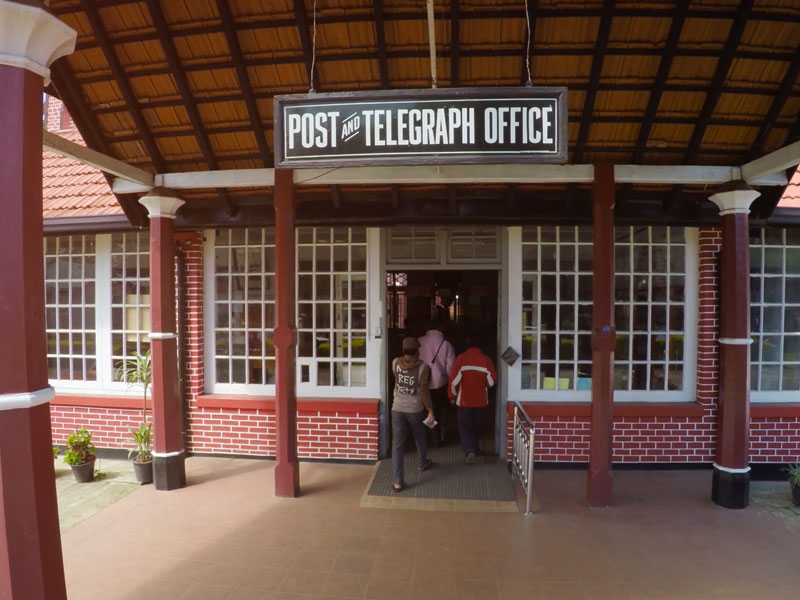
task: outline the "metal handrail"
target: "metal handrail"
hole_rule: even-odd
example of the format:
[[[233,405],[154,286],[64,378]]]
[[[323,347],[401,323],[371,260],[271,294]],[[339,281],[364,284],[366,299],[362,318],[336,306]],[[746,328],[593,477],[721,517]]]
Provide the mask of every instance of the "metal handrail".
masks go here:
[[[526,515],[532,515],[533,478],[534,462],[534,442],[535,428],[533,423],[525,412],[521,404],[514,399],[514,418],[512,452],[512,468],[519,478],[526,495]]]

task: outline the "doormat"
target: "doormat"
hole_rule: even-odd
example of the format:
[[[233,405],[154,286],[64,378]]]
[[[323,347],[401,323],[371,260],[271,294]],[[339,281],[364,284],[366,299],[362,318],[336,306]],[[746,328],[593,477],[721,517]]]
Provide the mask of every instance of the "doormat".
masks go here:
[[[462,510],[518,512],[515,493],[506,463],[495,456],[478,456],[474,465],[466,465],[460,446],[454,445],[440,448],[429,448],[429,456],[434,463],[428,470],[421,472],[416,469],[417,461],[416,452],[407,452],[404,460],[405,472],[405,488],[400,492],[395,492],[391,486],[393,480],[391,457],[378,462],[372,478],[362,499],[361,506],[370,507],[386,507],[431,510]]]

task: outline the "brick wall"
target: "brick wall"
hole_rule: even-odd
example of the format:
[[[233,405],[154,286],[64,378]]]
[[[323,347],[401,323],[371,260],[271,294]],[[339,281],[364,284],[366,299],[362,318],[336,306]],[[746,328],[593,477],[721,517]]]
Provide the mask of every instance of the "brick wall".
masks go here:
[[[51,96],[46,96],[45,113],[46,131],[55,131],[75,128],[75,125],[70,116],[67,110],[59,99]]]
[[[775,463],[800,462],[800,418],[774,417],[755,419],[751,417],[750,440],[751,463]]]
[[[131,433],[131,428],[138,428],[141,422],[141,410],[129,409],[104,408],[80,406],[51,405],[51,415],[53,444],[64,445],[68,436],[77,429],[86,428],[93,434],[92,440],[96,447],[116,449],[124,448],[129,449],[134,446]]]

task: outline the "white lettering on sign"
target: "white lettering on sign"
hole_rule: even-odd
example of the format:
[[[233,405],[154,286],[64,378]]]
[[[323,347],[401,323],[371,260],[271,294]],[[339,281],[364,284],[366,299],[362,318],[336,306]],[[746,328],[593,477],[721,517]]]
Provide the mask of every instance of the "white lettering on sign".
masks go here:
[[[484,110],[484,142],[491,144],[517,143],[520,138],[524,144],[535,143],[553,143],[554,127],[552,114],[553,106],[544,107],[531,107],[527,109],[520,107],[489,107]]]
[[[291,150],[300,148],[308,150],[322,150],[340,147],[363,133],[356,144],[364,150],[374,148],[427,146],[432,149],[473,145],[486,146],[554,144],[556,133],[556,104],[526,105],[509,103],[504,105],[483,107],[463,106],[445,106],[425,108],[381,108],[381,104],[374,104],[366,108],[352,108],[346,112],[347,116],[342,119],[339,111],[322,109],[316,112],[287,112],[285,118],[286,149]],[[481,128],[480,115],[479,109],[483,111],[483,122]]]

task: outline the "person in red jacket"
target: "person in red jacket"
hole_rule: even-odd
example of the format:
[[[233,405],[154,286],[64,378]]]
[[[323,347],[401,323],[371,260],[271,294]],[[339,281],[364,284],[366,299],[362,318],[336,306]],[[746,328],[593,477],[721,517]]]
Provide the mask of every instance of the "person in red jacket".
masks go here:
[[[462,447],[467,464],[474,464],[478,438],[481,428],[482,417],[488,402],[487,388],[494,386],[497,379],[496,370],[492,360],[482,352],[474,336],[467,340],[468,349],[457,356],[449,376],[448,393],[450,400],[458,406],[458,424]]]

